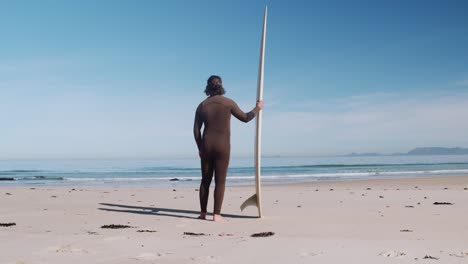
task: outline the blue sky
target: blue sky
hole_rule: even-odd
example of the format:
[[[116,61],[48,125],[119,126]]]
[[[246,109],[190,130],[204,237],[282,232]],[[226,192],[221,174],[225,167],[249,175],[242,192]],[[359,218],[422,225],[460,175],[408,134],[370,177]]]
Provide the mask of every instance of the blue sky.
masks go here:
[[[0,142],[0,159],[79,158],[147,158],[171,156],[193,156],[197,153],[192,134],[193,112],[200,101],[204,99],[203,91],[206,79],[212,74],[221,75],[229,97],[233,98],[246,111],[254,106],[263,8],[267,3],[269,8],[265,73],[264,153],[268,155],[331,155],[352,152],[400,152],[421,146],[468,146],[468,54],[468,2],[464,1],[0,1],[0,120],[2,127]],[[246,125],[232,120],[232,156],[250,156],[253,150],[254,121]]]

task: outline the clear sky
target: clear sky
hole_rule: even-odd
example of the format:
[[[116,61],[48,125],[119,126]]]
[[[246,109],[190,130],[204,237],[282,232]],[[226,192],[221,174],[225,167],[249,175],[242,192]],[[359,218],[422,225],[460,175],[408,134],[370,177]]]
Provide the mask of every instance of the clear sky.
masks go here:
[[[197,156],[192,133],[194,110],[204,98],[203,90],[207,79],[211,74],[221,75],[229,97],[235,100],[246,112],[254,106],[263,8],[267,4],[269,8],[265,70],[264,153],[268,155],[330,155],[354,152],[403,152],[419,146],[468,146],[468,1],[118,1],[0,1],[0,159],[77,158],[147,158],[173,156]],[[253,153],[254,121],[246,125],[232,119],[232,156],[249,156]]]

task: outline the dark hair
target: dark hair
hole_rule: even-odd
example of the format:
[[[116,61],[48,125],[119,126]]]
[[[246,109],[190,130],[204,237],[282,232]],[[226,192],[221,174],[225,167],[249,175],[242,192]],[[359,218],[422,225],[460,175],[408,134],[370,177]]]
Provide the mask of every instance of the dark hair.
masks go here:
[[[222,81],[221,77],[216,75],[213,75],[208,78],[206,87],[205,91],[204,91],[207,96],[219,95],[223,95],[225,94],[225,90],[223,86],[222,87]],[[219,80],[220,83],[221,81],[221,84],[217,84],[216,85],[215,80]]]

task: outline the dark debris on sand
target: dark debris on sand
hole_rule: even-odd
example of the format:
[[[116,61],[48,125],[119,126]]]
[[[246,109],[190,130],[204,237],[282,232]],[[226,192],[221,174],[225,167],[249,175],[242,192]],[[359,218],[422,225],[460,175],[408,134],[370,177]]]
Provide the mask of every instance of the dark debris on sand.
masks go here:
[[[272,232],[263,232],[259,233],[255,233],[250,236],[252,237],[269,237],[274,235],[276,233]]]
[[[100,227],[102,228],[105,229],[121,229],[130,228],[134,228],[134,227],[126,225],[124,225],[116,224],[118,225],[112,224],[108,225],[104,225]]]
[[[17,224],[15,223],[0,223],[0,227],[7,227],[14,226]]]
[[[399,231],[401,232],[413,232],[413,230],[405,229],[401,230]]]
[[[154,230],[137,230],[137,232],[142,233],[146,232],[149,233],[153,233],[158,231]]]
[[[228,233],[223,233],[225,232],[219,234],[217,235],[221,237],[230,236],[234,236],[234,234]]]
[[[424,255],[426,256],[422,259],[430,259],[439,260],[439,258],[428,255]]]
[[[435,202],[432,204],[437,205],[453,205],[453,203],[447,202]]]
[[[188,232],[184,232],[184,235],[193,236],[206,236],[210,234],[200,233]]]

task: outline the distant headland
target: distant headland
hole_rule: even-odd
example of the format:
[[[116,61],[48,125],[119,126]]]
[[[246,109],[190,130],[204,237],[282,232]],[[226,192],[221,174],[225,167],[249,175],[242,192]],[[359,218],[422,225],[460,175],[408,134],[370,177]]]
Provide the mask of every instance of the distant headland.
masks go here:
[[[468,148],[464,148],[456,147],[452,148],[442,147],[418,147],[420,148],[415,148],[411,150],[406,153],[397,153],[389,154],[390,155],[445,155],[468,155]],[[388,154],[384,154],[376,153],[353,153],[355,152],[348,154],[344,156],[388,156]]]

